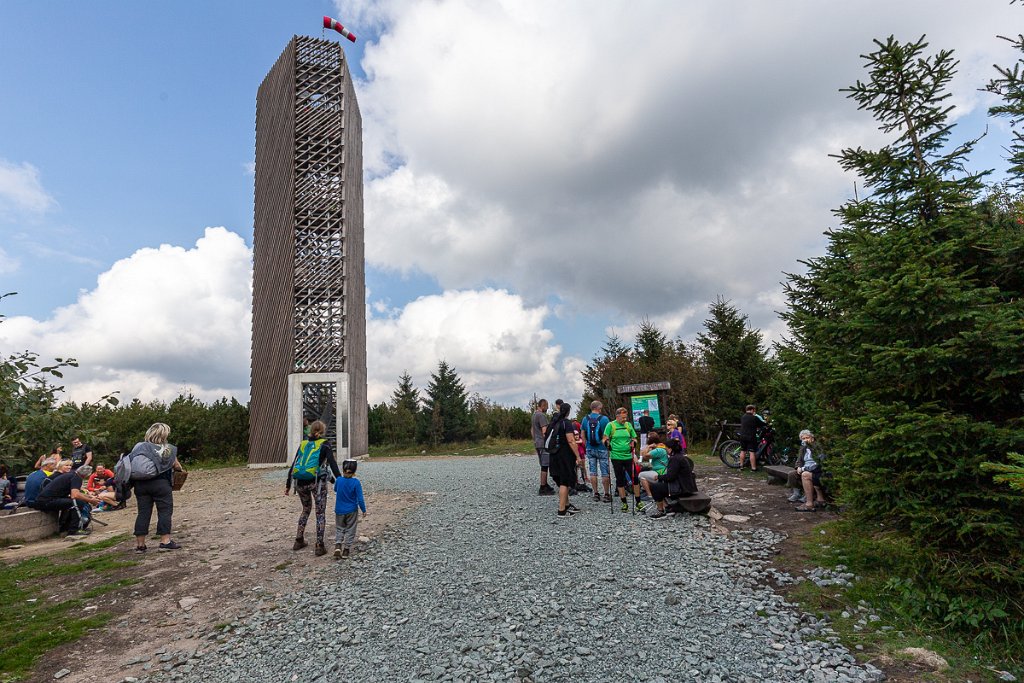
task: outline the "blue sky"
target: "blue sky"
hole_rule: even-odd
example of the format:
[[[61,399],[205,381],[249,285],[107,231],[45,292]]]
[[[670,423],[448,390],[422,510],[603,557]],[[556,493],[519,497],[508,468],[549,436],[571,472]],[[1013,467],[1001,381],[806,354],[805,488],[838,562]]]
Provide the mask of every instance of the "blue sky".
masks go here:
[[[116,389],[126,397],[169,398],[185,387],[206,398],[248,393],[247,251],[252,241],[255,94],[259,83],[293,34],[321,35],[321,16],[333,15],[360,35],[355,46],[344,40],[364,118],[370,395],[379,401],[405,369],[422,385],[441,357],[456,365],[473,391],[518,404],[535,392],[579,396],[579,371],[613,329],[628,337],[641,319],[650,318],[670,334],[692,339],[717,294],[733,300],[770,339],[780,336],[781,274],[821,251],[833,208],[850,196],[853,184],[828,156],[846,145],[876,146],[883,141],[870,121],[837,91],[863,74],[858,55],[871,49],[871,37],[929,35],[935,47],[953,47],[964,63],[953,88],[964,137],[990,129],[976,156],[976,167],[1000,167],[1005,128],[984,115],[989,100],[977,90],[1012,53],[994,35],[1017,32],[1022,10],[1003,1],[866,3],[851,8],[795,2],[639,3],[414,1],[165,3],[51,2],[0,2],[0,290],[20,293],[0,303],[0,353],[29,347],[47,355],[75,355],[84,367],[68,376],[69,396],[83,400]]]

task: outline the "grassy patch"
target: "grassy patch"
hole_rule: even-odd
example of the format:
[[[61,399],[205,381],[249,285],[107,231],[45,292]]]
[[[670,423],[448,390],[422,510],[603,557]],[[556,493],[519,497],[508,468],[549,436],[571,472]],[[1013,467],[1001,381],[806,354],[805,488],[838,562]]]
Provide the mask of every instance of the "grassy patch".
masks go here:
[[[370,446],[370,456],[374,458],[390,457],[441,456],[478,456],[509,453],[535,453],[532,440],[488,439],[476,442],[444,444],[434,447],[413,444],[405,445]]]
[[[103,611],[83,612],[87,600],[135,583],[135,579],[119,579],[106,581],[76,596],[68,588],[82,583],[87,578],[104,576],[138,563],[119,560],[109,554],[95,554],[127,539],[126,534],[91,545],[80,544],[49,557],[39,557],[4,566],[0,572],[0,631],[4,636],[0,641],[0,681],[15,681],[26,675],[39,657],[57,645],[64,646],[76,640],[90,630],[106,624],[113,616]],[[58,601],[50,599],[55,594],[69,594],[73,595]],[[76,577],[73,581],[66,581],[68,576]]]
[[[886,656],[896,659],[905,658],[895,652],[908,647],[922,647],[936,652],[947,660],[951,668],[942,674],[929,675],[921,680],[950,681],[955,680],[998,681],[997,675],[987,667],[1010,671],[1020,678],[1024,670],[1024,639],[1012,637],[1008,640],[970,639],[947,628],[905,614],[898,595],[892,592],[890,580],[899,570],[898,560],[893,552],[880,552],[880,546],[860,534],[846,533],[843,520],[820,525],[804,544],[813,564],[825,567],[845,566],[858,577],[850,589],[833,586],[820,587],[809,581],[797,585],[788,596],[809,612],[830,617],[833,627],[847,646],[853,650],[859,645],[861,654],[867,657]],[[869,612],[878,615],[879,621],[870,621]]]

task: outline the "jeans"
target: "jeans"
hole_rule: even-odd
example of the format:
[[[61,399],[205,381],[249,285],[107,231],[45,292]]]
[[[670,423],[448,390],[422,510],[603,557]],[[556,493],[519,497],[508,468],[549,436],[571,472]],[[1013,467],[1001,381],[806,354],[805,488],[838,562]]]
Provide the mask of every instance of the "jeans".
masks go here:
[[[599,473],[601,477],[609,477],[609,455],[607,450],[603,448],[588,446],[586,450],[586,456],[589,468],[590,475],[595,478]]]

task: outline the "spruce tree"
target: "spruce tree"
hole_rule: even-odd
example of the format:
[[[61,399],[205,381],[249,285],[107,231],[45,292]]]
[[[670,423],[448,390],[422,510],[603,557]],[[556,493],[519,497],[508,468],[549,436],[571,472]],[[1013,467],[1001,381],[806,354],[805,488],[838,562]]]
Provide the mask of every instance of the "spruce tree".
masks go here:
[[[469,410],[467,392],[455,370],[443,360],[439,362],[437,373],[431,374],[431,380],[426,390],[426,397],[423,402],[424,408],[424,431],[430,443],[461,441],[472,437],[472,420]]]
[[[664,333],[648,320],[644,318],[635,338],[634,349],[635,358],[641,366],[653,366],[669,350],[670,344]]]
[[[847,515],[866,533],[883,532],[891,560],[907,556],[903,578],[914,584],[915,595],[946,596],[921,608],[958,627],[1006,618],[1004,591],[1017,595],[1024,586],[1022,502],[980,468],[982,461],[1006,462],[1006,453],[1024,445],[1024,344],[1024,311],[1019,290],[1006,286],[1005,269],[991,248],[1012,235],[981,199],[983,175],[964,170],[975,139],[949,148],[951,106],[946,103],[957,63],[949,50],[927,55],[925,38],[903,44],[890,37],[864,58],[869,77],[846,90],[860,108],[871,113],[892,142],[878,150],[844,149],[839,164],[860,176],[871,195],[845,203],[837,212],[842,226],[830,232],[826,255],[806,261],[807,274],[789,276],[786,287],[792,352],[783,356],[790,378],[815,398]],[[983,616],[948,598],[952,593],[976,591]]]
[[[712,411],[718,420],[738,418],[747,403],[759,403],[764,399],[771,369],[760,331],[750,328],[747,317],[729,302],[719,297],[709,307],[710,316],[704,323],[707,332],[698,334],[697,346],[703,362],[711,376],[713,385]]]

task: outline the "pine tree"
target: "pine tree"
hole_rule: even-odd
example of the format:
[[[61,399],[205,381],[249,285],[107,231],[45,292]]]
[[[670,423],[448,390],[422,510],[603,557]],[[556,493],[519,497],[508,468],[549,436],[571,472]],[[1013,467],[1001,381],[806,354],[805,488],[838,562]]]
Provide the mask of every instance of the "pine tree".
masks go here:
[[[430,442],[434,444],[466,440],[472,436],[472,419],[469,409],[466,389],[454,369],[443,360],[439,362],[437,373],[431,374],[431,380],[426,390],[426,397],[423,402],[425,419],[423,430]]]
[[[414,387],[411,377],[408,372],[403,372],[393,393],[387,408],[383,430],[388,443],[404,444],[416,441],[420,408],[420,400],[419,391]]]
[[[648,320],[644,319],[641,324],[636,336],[634,346],[634,355],[641,366],[650,366],[655,364],[666,352],[669,348],[670,344],[664,333]]]
[[[865,58],[870,77],[846,90],[859,107],[870,112],[893,141],[879,150],[845,149],[839,163],[862,178],[871,196],[848,202],[837,211],[842,227],[830,232],[827,254],[807,261],[807,275],[789,275],[786,288],[792,352],[782,356],[791,380],[814,396],[848,516],[863,529],[884,529],[892,556],[914,554],[913,578],[920,590],[974,591],[992,597],[988,619],[999,620],[1000,591],[1020,591],[1024,584],[1022,568],[1024,506],[980,469],[981,461],[1006,462],[1006,452],[1024,446],[1024,431],[1019,418],[1024,408],[1024,313],[1020,291],[1004,287],[1004,269],[991,247],[1013,236],[980,199],[983,175],[963,170],[975,140],[947,149],[952,128],[947,88],[957,65],[949,50],[927,55],[925,38],[902,44],[891,37]],[[970,621],[948,604],[928,606],[957,627]]]
[[[763,402],[770,377],[771,368],[760,332],[749,326],[747,317],[728,301],[720,297],[709,306],[710,316],[705,322],[706,333],[698,334],[698,348],[703,362],[710,373],[713,384],[712,410],[719,419],[737,419],[746,404]]]

